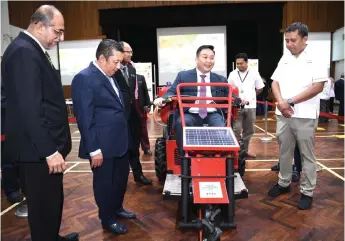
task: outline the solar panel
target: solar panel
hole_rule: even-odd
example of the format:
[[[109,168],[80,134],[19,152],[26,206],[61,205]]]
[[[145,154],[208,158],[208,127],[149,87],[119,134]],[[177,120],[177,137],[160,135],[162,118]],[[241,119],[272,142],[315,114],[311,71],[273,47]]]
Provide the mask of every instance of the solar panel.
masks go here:
[[[183,137],[184,147],[228,147],[235,148],[239,147],[231,127],[184,127],[183,132]]]

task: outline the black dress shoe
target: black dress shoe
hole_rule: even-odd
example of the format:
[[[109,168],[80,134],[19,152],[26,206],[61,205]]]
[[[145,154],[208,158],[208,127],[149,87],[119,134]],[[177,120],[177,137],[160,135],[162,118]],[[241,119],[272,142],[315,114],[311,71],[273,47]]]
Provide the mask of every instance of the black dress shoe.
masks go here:
[[[59,237],[59,241],[79,241],[79,234],[77,233],[73,233],[69,234],[65,236],[62,237],[62,236]]]
[[[126,211],[126,210],[122,208],[121,211],[116,214],[117,216],[117,217],[125,219],[134,219],[136,218],[136,214],[133,212]]]
[[[22,201],[23,199],[20,192],[19,191],[15,191],[10,193],[7,195],[7,200],[12,204],[18,203]]]
[[[301,198],[300,202],[298,206],[299,209],[304,210],[311,209],[312,205],[313,197],[308,196],[303,194],[302,192],[301,194]]]
[[[152,152],[150,150],[146,150],[145,152],[144,150],[144,155],[148,156],[152,156]]]
[[[292,175],[292,182],[298,182],[300,179],[300,172],[299,172],[295,170],[293,170]]]
[[[147,179],[142,173],[141,175],[135,176],[134,177],[135,182],[138,182],[144,185],[148,185],[152,184],[152,180],[151,179]]]
[[[279,161],[277,164],[271,167],[271,171],[279,171],[280,169]]]
[[[128,232],[128,231],[125,225],[118,222],[114,222],[114,223],[106,225],[102,223],[102,228],[114,234],[127,234]]]
[[[277,183],[274,187],[269,190],[268,195],[272,197],[276,197],[282,194],[290,192],[290,186],[286,187],[283,187],[278,184]]]

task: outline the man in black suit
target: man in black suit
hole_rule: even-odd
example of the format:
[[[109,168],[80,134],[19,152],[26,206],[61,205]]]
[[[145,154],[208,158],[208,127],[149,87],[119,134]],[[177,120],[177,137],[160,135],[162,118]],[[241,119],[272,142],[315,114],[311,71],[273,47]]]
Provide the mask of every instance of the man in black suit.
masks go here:
[[[46,50],[55,46],[58,42],[63,40],[64,34],[64,20],[62,14],[53,6],[43,5],[32,15],[28,29],[20,34],[8,47],[4,53],[1,65],[2,82],[4,80],[4,89],[7,100],[6,113],[6,125],[5,130],[6,136],[5,153],[11,160],[19,160],[20,172],[24,174],[21,181],[26,187],[25,194],[29,212],[28,220],[33,241],[58,241],[67,240],[72,241],[79,240],[77,232],[63,237],[59,236],[63,204],[63,172],[66,168],[65,158],[71,150],[71,138],[68,121],[67,110],[63,93],[61,81],[54,67]]]
[[[130,134],[131,144],[129,152],[129,162],[132,169],[133,174],[135,182],[138,182],[147,185],[151,184],[152,180],[147,179],[143,174],[141,164],[139,159],[140,155],[139,151],[140,143],[141,123],[139,114],[136,108],[135,89],[136,91],[136,72],[135,68],[131,65],[131,60],[133,53],[131,46],[125,42],[119,42],[124,50],[124,55],[120,70],[117,71],[114,76],[121,90],[124,102],[125,110],[125,115],[127,119],[130,130]]]
[[[141,128],[140,141],[141,147],[144,153],[144,155],[151,156],[152,156],[152,152],[150,150],[150,146],[147,127],[147,115],[150,111],[150,99],[146,82],[145,77],[142,75],[137,74],[137,94],[138,92],[136,103],[137,110],[139,114],[141,123]]]
[[[124,114],[124,107],[122,95],[116,82],[112,77],[119,68],[123,55],[123,50],[120,44],[114,40],[106,39],[101,41],[96,52],[96,61],[90,63],[89,67],[83,70],[74,77],[72,81],[72,96],[74,107],[74,111],[81,136],[79,152],[79,157],[90,160],[91,167],[93,172],[94,194],[103,228],[115,234],[124,234],[128,232],[126,226],[118,222],[116,218],[136,218],[135,214],[127,211],[122,207],[127,184],[129,172],[128,154],[129,144],[129,133],[127,121]]]

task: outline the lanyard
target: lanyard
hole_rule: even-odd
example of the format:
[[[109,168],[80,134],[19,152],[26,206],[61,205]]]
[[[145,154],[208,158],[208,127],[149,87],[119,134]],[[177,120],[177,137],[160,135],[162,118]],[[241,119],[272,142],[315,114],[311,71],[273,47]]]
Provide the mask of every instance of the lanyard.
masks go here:
[[[239,77],[242,83],[244,82],[249,72],[249,69],[245,76],[243,80],[242,79],[240,74],[238,70],[238,73]]]

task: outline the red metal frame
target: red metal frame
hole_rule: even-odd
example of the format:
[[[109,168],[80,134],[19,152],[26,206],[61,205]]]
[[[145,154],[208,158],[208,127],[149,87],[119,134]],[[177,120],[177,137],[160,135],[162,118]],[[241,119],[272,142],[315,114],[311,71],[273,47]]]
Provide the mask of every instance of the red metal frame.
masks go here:
[[[180,83],[177,87],[176,92],[177,90],[177,99],[179,106],[180,115],[181,119],[182,127],[185,127],[185,123],[184,114],[183,108],[189,107],[208,108],[227,108],[228,110],[227,123],[227,127],[230,127],[231,108],[232,96],[232,87],[230,84],[224,83]],[[228,97],[202,97],[192,96],[194,97],[189,96],[187,97],[181,96],[181,93],[180,88],[183,87],[197,87],[201,86],[220,87],[228,87],[229,89]],[[228,104],[203,104],[187,103],[183,103],[182,100],[201,100],[228,101]]]

